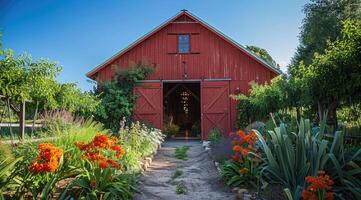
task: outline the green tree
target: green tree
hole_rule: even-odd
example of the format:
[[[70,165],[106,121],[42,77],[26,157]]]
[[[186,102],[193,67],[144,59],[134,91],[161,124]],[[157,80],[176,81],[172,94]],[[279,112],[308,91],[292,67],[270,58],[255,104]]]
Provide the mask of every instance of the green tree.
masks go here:
[[[301,28],[300,39],[300,43],[292,60],[289,72],[292,74],[298,73],[298,67],[301,61],[306,66],[311,64],[315,53],[320,53],[322,54],[327,47],[329,42],[335,42],[341,35],[342,21],[346,19],[361,19],[361,0],[311,0],[311,2],[306,4],[304,8],[305,17]]]
[[[59,86],[57,92],[56,92],[54,97],[56,102],[56,105],[52,107],[52,109],[65,110],[66,110],[76,115],[82,116],[85,117],[89,117],[94,114],[100,102],[99,98],[95,95],[90,93],[91,92],[82,92],[78,86],[74,83],[66,83],[64,84],[59,84]]]
[[[355,20],[347,20],[343,23],[342,36],[336,41],[328,44],[328,47],[323,54],[316,54],[311,65],[307,66],[301,65],[300,69],[302,73],[302,82],[305,95],[309,96],[317,104],[319,116],[321,119],[323,114],[327,109],[329,112],[329,120],[331,120],[336,127],[337,124],[336,109],[342,105],[348,105],[360,102],[361,100],[361,72],[361,21]]]
[[[245,47],[261,58],[266,62],[272,66],[279,68],[280,67],[267,51],[265,49],[255,46],[250,45]]]
[[[16,114],[20,115],[20,106],[21,102],[28,100],[38,101],[48,105],[48,104],[55,103],[53,97],[55,93],[57,85],[55,78],[60,70],[56,63],[41,59],[33,61],[30,55],[26,54],[22,54],[15,57],[12,50],[2,50],[3,57],[0,61],[0,94],[4,96],[10,100],[10,107]]]

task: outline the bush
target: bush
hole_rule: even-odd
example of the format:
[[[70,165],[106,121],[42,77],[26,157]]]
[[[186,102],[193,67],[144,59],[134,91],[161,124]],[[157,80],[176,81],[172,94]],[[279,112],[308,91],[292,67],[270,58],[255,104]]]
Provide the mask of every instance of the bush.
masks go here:
[[[227,161],[221,166],[221,170],[220,175],[226,180],[226,184],[233,187],[240,186],[252,186],[259,189],[261,181],[260,168],[260,164],[261,160],[258,152],[258,148],[256,144],[257,140],[256,134],[252,130],[247,134],[243,131],[240,130],[229,135],[232,137],[233,151],[232,161]]]
[[[216,128],[212,128],[209,132],[208,137],[207,139],[212,143],[216,143],[222,140],[223,138],[223,136],[220,130],[221,129]]]
[[[153,66],[146,63],[146,62],[142,62],[128,68],[120,70],[118,71],[111,81],[104,82],[99,84],[97,89],[94,93],[100,97],[101,101],[95,113],[95,119],[103,123],[106,128],[111,129],[114,133],[118,132],[120,127],[119,123],[124,116],[128,121],[131,117],[135,108],[136,98],[137,98],[134,94],[134,87],[139,84],[139,80],[145,79],[148,75],[154,71]]]
[[[164,140],[164,136],[159,129],[150,128],[137,122],[138,123],[132,123],[130,127],[119,131],[119,137],[122,142],[122,145],[126,153],[123,157],[122,161],[124,168],[128,171],[139,172],[141,169],[140,161],[149,156],[153,154]]]
[[[287,193],[295,199],[300,199],[302,190],[306,188],[306,183],[305,178],[308,176],[316,176],[319,171],[322,170],[329,174],[335,183],[332,191],[342,197],[348,199],[352,194],[353,198],[360,198],[361,192],[358,188],[361,188],[361,182],[358,178],[361,174],[361,169],[359,165],[355,165],[355,160],[361,153],[361,149],[352,155],[346,155],[343,143],[343,133],[339,131],[335,133],[335,137],[329,141],[323,139],[324,131],[326,127],[324,120],[316,133],[312,133],[311,125],[309,120],[300,120],[297,134],[287,131],[286,125],[282,123],[272,131],[268,131],[270,140],[266,141],[262,135],[257,131],[255,131],[258,137],[260,144],[260,148],[264,154],[264,164],[262,167],[263,174],[269,182],[283,185],[286,189]]]
[[[168,123],[164,125],[164,132],[168,135],[166,136],[170,137],[174,136],[179,132],[180,128],[179,126],[173,123]]]

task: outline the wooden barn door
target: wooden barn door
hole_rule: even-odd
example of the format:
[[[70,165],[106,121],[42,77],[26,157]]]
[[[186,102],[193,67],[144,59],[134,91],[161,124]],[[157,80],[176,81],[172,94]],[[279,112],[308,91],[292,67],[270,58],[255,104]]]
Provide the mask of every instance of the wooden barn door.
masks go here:
[[[230,122],[230,113],[229,108],[230,110],[229,93],[229,81],[203,81],[201,85],[201,107],[202,111],[201,115],[202,121],[202,140],[206,140],[208,136],[209,131],[213,128],[217,128],[221,130],[224,134],[228,134],[231,129]]]
[[[152,124],[156,128],[162,129],[163,101],[163,95],[162,86],[161,82],[147,82],[140,85],[136,87],[134,91],[138,98],[137,99],[135,111],[133,116],[135,120]]]

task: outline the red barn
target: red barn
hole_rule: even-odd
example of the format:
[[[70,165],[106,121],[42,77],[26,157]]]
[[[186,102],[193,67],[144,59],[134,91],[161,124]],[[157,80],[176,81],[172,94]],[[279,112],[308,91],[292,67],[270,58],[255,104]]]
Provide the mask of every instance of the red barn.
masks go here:
[[[179,13],[127,47],[88,73],[87,77],[96,80],[111,80],[116,70],[113,65],[123,68],[145,59],[149,62],[156,65],[156,71],[140,84],[135,90],[138,97],[134,119],[151,122],[155,127],[161,128],[167,123],[172,123],[180,126],[179,136],[198,137],[206,139],[210,129],[217,128],[226,134],[231,130],[236,118],[236,102],[230,99],[230,95],[239,92],[247,94],[249,89],[249,82],[254,81],[262,84],[269,81],[281,72],[267,63],[233,40],[189,12],[184,10]]]

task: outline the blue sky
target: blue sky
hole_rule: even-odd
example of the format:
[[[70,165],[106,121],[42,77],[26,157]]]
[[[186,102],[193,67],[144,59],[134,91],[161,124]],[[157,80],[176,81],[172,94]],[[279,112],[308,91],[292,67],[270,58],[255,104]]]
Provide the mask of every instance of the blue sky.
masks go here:
[[[229,0],[225,1],[215,0],[154,0],[150,1],[128,0],[104,0],[100,1],[80,0],[0,0],[0,29],[3,33],[3,46],[14,50],[16,54],[26,51],[36,58],[46,58],[59,63],[64,68],[57,79],[62,82],[77,82],[84,91],[92,88],[92,84],[87,81],[85,74],[111,56],[158,25],[176,14],[182,9],[188,10],[243,45],[255,45],[266,49],[282,67],[281,68],[284,72],[298,44],[299,29],[304,15],[302,11],[303,5],[309,1],[303,0]]]

